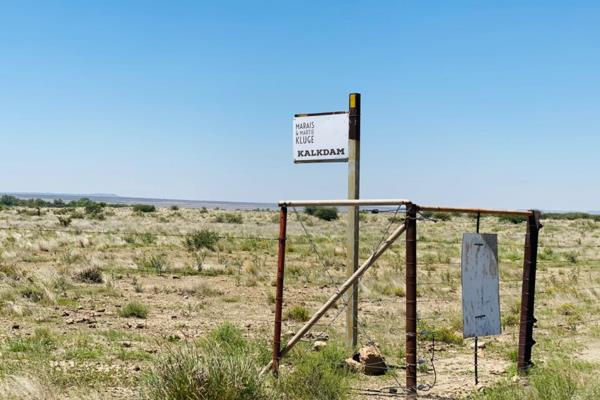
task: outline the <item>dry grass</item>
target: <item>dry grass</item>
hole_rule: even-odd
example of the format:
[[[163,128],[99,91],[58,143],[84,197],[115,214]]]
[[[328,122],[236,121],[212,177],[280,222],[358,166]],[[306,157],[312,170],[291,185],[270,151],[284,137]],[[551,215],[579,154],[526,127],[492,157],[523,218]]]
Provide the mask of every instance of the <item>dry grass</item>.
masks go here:
[[[58,221],[59,210],[44,209],[31,215],[11,207],[0,210],[0,301],[0,324],[8,328],[0,331],[0,352],[2,356],[0,394],[11,392],[14,398],[80,398],[82,393],[98,393],[99,398],[135,398],[142,374],[150,369],[161,350],[174,341],[195,340],[225,321],[233,321],[250,338],[266,340],[271,336],[276,249],[277,213],[260,211],[230,212],[181,209],[141,213],[128,208],[105,210],[102,219],[90,218],[83,209],[71,212],[77,216],[66,226]],[[547,220],[541,234],[535,338],[534,359],[541,361],[569,354],[591,363],[600,362],[599,300],[600,296],[600,222],[589,220]],[[461,340],[460,240],[463,232],[474,231],[474,219],[459,217],[419,222],[418,267],[419,318],[423,318],[419,357],[425,361],[420,380],[433,380],[428,350],[432,332],[444,333],[445,343],[436,343],[437,382],[461,382],[434,387],[434,393],[459,397],[471,392],[472,340]],[[324,221],[312,216],[300,215],[311,234],[319,255],[315,253],[294,214],[290,212],[286,278],[284,332],[296,331],[310,310],[316,310],[345,278],[345,220]],[[402,364],[404,341],[404,249],[402,238],[365,276],[360,285],[360,342],[376,341],[391,363]],[[486,348],[480,351],[480,376],[485,385],[511,378],[516,348],[524,234],[524,225],[489,217],[482,220],[482,231],[499,234],[503,336],[483,339]],[[361,259],[365,259],[381,239],[390,222],[390,214],[361,214]],[[318,329],[333,338],[343,338],[345,317],[342,308],[331,309]],[[221,238],[202,248],[202,255],[190,248],[189,233],[214,231]],[[127,303],[143,304],[151,310],[146,319],[120,318]],[[376,388],[396,383],[390,374],[375,378],[357,378],[362,386]],[[46,329],[46,337],[35,329]]]

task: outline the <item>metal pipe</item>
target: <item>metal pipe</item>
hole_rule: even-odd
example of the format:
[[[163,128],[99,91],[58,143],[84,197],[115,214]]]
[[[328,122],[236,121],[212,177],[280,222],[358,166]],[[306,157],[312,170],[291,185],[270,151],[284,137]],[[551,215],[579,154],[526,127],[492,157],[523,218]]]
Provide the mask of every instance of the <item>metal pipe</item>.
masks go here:
[[[419,205],[419,211],[444,212],[461,213],[478,214],[495,215],[500,216],[504,215],[511,216],[521,216],[528,217],[532,215],[532,211],[515,210],[495,209],[486,209],[454,207],[441,206],[423,205]]]
[[[279,201],[278,206],[281,207],[285,206],[289,207],[332,206],[393,206],[413,204],[407,199],[361,199],[357,200],[343,199],[339,200],[285,200]],[[477,208],[471,208],[427,205],[418,206],[420,211],[444,212],[461,213],[493,215],[521,216],[528,217],[533,215],[532,211],[501,209]]]
[[[280,211],[279,226],[278,264],[277,265],[276,294],[275,315],[272,362],[274,375],[278,375],[279,361],[281,357],[281,334],[282,316],[283,300],[284,278],[285,254],[287,222],[287,207],[281,207]]]
[[[479,382],[478,377],[478,338],[479,337],[475,336],[474,341],[474,367],[475,385],[478,385]],[[476,229],[476,233],[480,233],[480,224],[481,214],[479,211],[477,214]]]
[[[417,206],[412,204],[407,207],[406,222],[406,293],[405,303],[406,311],[406,326],[405,330],[406,338],[406,388],[409,398],[416,398],[417,388],[417,371],[416,367],[417,359],[417,272]]]
[[[403,199],[355,199],[357,200],[349,199],[341,199],[339,200],[289,200],[279,201],[278,205],[281,207],[285,206],[290,207],[327,206],[388,206],[409,204],[411,200]]]
[[[533,327],[536,320],[534,316],[535,290],[539,230],[543,227],[540,221],[541,212],[534,210],[532,215],[528,219],[525,244],[523,274],[519,339],[517,366],[519,372],[524,373],[533,365],[531,361],[532,348],[535,343],[533,336]]]
[[[406,224],[403,224],[390,234],[390,235],[356,271],[352,276],[347,279],[327,301],[294,336],[289,340],[287,344],[279,353],[280,358],[289,352],[301,339],[319,320],[344,294],[377,260],[393,243],[406,229]],[[261,375],[274,366],[274,361],[272,361],[262,369]]]

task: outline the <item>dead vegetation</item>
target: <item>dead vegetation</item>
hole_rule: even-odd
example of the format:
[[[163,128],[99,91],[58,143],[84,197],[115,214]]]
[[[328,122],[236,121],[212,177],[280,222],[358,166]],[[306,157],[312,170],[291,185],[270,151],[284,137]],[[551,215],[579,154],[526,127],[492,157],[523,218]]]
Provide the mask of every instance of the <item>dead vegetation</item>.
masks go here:
[[[174,346],[194,344],[229,320],[245,340],[261,345],[253,349],[252,369],[268,359],[274,304],[274,277],[276,258],[277,213],[266,211],[225,212],[218,210],[162,209],[144,211],[127,208],[99,208],[90,206],[68,209],[4,207],[0,212],[0,318],[3,329],[0,333],[0,398],[31,398],[133,398],[141,396],[139,388],[151,371],[160,374],[161,362]],[[600,295],[600,223],[594,219],[553,219],[545,221],[540,245],[534,359],[554,372],[556,357],[580,359],[585,365],[577,363],[577,393],[594,393],[587,383],[588,366],[600,361],[600,332],[598,299]],[[438,215],[419,222],[418,271],[420,382],[432,382],[435,366],[438,384],[430,393],[459,397],[472,392],[472,341],[462,339],[460,271],[460,241],[462,232],[474,231],[474,221],[468,217]],[[284,334],[292,334],[345,278],[345,218],[326,220],[310,214],[297,214],[313,237],[309,241],[295,215],[290,215],[286,278]],[[480,354],[480,377],[485,386],[501,385],[508,394],[512,389],[519,317],[524,225],[521,221],[482,218],[482,231],[499,234],[503,336],[485,339]],[[390,364],[402,366],[404,354],[404,248],[401,239],[367,274],[360,284],[360,342],[377,344]],[[291,399],[309,398],[293,390],[314,368],[326,368],[308,343],[285,358],[280,390]],[[331,369],[320,383],[336,397],[335,386],[343,387],[345,395],[353,398],[346,383],[371,388],[395,385],[397,369],[379,377],[347,376]],[[379,242],[389,224],[402,222],[396,215],[361,213],[361,258],[365,259]],[[330,342],[343,340],[345,314],[342,302],[319,325],[313,339],[326,335]],[[336,347],[324,359],[342,361],[348,354]],[[435,338],[435,358],[432,364],[430,348]],[[68,216],[68,225],[57,221]],[[268,386],[263,393],[274,394]]]

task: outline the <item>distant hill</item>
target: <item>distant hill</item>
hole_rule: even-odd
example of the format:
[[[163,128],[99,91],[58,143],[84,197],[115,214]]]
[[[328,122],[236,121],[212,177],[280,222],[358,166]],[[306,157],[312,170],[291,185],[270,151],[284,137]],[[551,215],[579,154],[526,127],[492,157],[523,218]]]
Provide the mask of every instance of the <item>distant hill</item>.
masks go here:
[[[237,202],[221,201],[190,200],[174,199],[147,198],[131,197],[123,197],[113,194],[76,194],[54,193],[40,193],[34,192],[22,193],[0,192],[0,195],[11,195],[23,199],[37,199],[50,200],[61,199],[65,201],[77,200],[81,198],[88,198],[93,201],[110,203],[115,204],[149,204],[158,207],[169,207],[175,205],[184,208],[217,208],[233,210],[271,209],[275,209],[277,204],[271,203]]]

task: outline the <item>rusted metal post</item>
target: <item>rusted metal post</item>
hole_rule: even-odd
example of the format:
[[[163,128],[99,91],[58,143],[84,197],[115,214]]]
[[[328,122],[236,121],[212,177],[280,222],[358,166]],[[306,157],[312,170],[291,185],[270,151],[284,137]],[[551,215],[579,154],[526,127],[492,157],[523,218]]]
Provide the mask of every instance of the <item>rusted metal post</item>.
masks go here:
[[[528,217],[527,224],[527,231],[525,241],[523,275],[521,305],[518,356],[517,366],[520,373],[524,373],[533,365],[531,361],[532,348],[535,343],[533,336],[533,327],[536,320],[534,316],[534,307],[536,278],[537,256],[539,231],[542,227],[540,220],[541,213],[536,210]]]
[[[348,176],[348,199],[358,199],[360,188],[360,126],[361,94],[352,92],[349,96],[349,130],[348,141],[349,145]],[[350,206],[348,210],[347,241],[347,277],[352,276],[359,266],[359,206]],[[346,312],[347,341],[349,346],[353,349],[357,346],[358,338],[358,282],[356,282],[349,293]]]
[[[276,285],[276,296],[275,319],[273,346],[272,364],[272,368],[274,375],[278,374],[279,361],[281,357],[281,332],[282,316],[283,300],[284,278],[285,253],[286,241],[287,219],[287,207],[283,206],[280,210],[279,230],[278,259]]]
[[[478,385],[479,381],[478,378],[478,338],[479,337],[475,336],[474,341],[474,367],[475,385]],[[481,213],[479,212],[477,213],[476,226],[476,233],[480,233],[480,225]]]
[[[416,398],[417,388],[417,310],[417,223],[416,219],[417,215],[417,206],[413,204],[407,205],[406,220],[406,315],[406,347],[405,351],[406,355],[406,388],[409,398]]]

